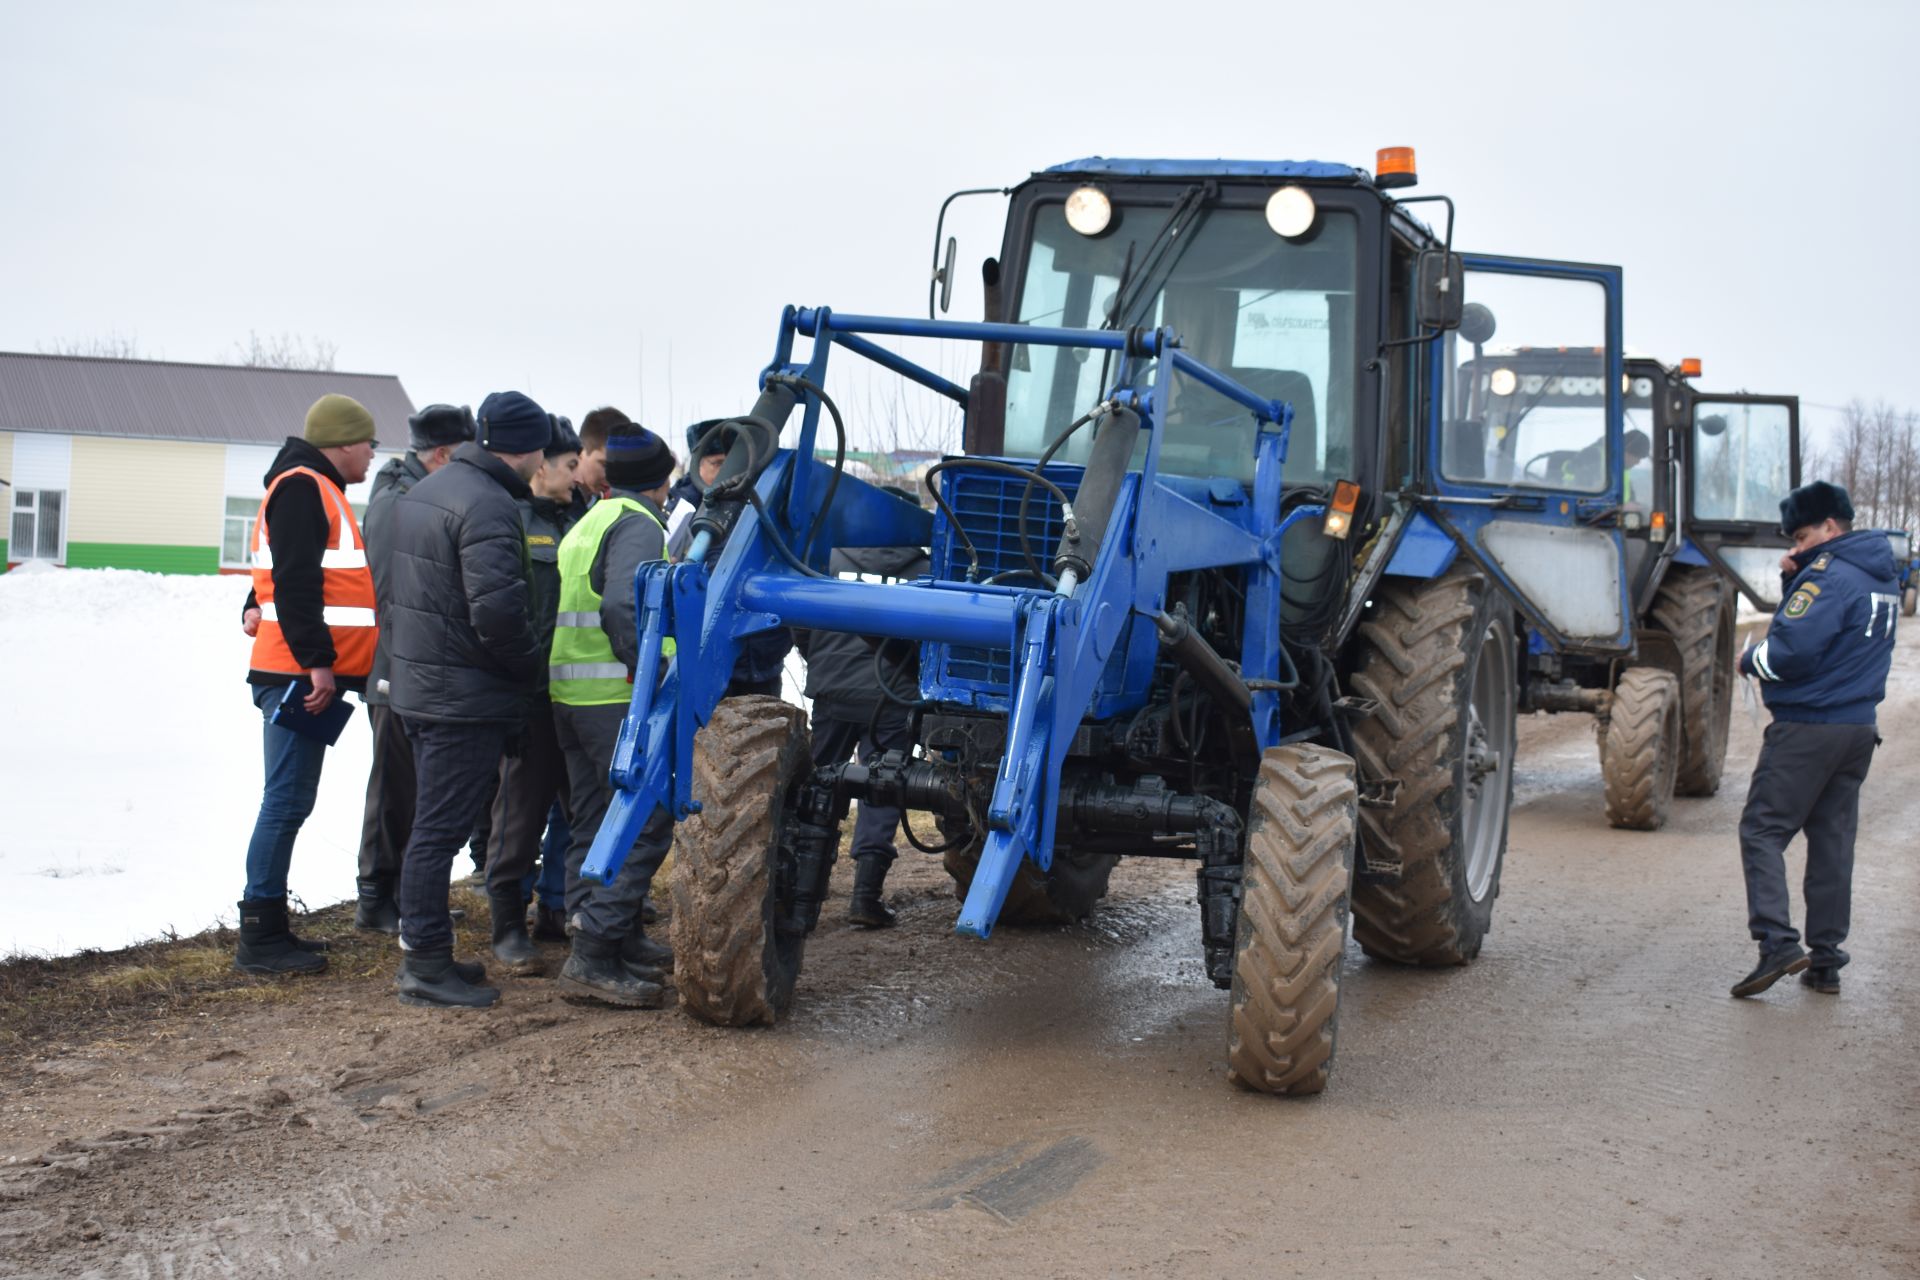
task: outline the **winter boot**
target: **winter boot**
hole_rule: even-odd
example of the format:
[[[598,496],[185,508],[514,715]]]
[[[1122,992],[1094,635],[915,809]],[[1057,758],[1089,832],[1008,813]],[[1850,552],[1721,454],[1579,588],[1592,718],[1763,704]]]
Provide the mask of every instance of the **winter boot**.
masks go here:
[[[674,968],[673,952],[669,946],[646,936],[644,926],[637,918],[632,928],[620,944],[622,962],[670,971]]]
[[[644,925],[652,925],[658,922],[658,912],[650,896],[643,898],[639,918],[640,922]]]
[[[663,1004],[664,992],[660,984],[641,980],[630,973],[621,961],[621,943],[598,938],[582,930],[574,934],[571,953],[561,972],[558,984],[568,995],[582,996],[621,1007],[656,1008]]]
[[[397,984],[399,999],[405,1004],[427,1007],[481,1008],[490,1007],[500,999],[500,993],[496,988],[469,981],[467,975],[480,966],[458,964],[453,960],[451,945],[438,948],[403,950],[401,971]]]
[[[516,892],[503,896],[490,897],[492,928],[492,953],[507,972],[520,976],[538,976],[544,973],[544,959],[527,934],[525,903]]]
[[[552,941],[565,942],[569,936],[566,925],[566,914],[564,908],[551,908],[539,905],[535,912],[535,921],[532,936],[536,941]]]
[[[892,927],[896,921],[896,914],[886,906],[883,900],[884,881],[889,869],[889,861],[881,856],[867,855],[856,859],[855,879],[850,899],[847,917],[850,923],[869,928],[880,929]]]
[[[285,899],[268,900],[243,900],[240,904],[240,927],[234,967],[243,972],[259,974],[319,973],[328,966],[325,956],[297,947],[289,929]]]
[[[451,964],[452,971],[470,986],[480,986],[485,982],[486,972],[483,964],[479,962],[462,962],[454,959]],[[403,963],[401,970],[396,973],[395,986],[399,987],[405,979],[406,969]]]
[[[391,878],[372,877],[358,879],[358,896],[354,923],[357,929],[397,936],[400,926],[400,915]]]
[[[668,950],[646,938],[638,924],[619,944],[619,961],[629,974],[643,982],[664,986],[668,979],[666,970],[655,962],[647,958],[649,954],[661,950]]]

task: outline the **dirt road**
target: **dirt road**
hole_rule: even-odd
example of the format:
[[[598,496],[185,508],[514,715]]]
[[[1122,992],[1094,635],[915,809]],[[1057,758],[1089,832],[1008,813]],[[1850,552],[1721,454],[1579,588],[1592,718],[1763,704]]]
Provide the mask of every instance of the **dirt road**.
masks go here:
[[[901,866],[902,927],[878,936],[826,925],[810,946],[797,1017],[775,1033],[723,1033],[690,1025],[678,1012],[623,1014],[568,1005],[537,981],[516,982],[492,1015],[437,1016],[399,1008],[379,977],[323,979],[301,1000],[161,1022],[148,1037],[50,1052],[0,1110],[0,1276],[622,1277],[656,1275],[964,1275],[1679,1277],[1920,1275],[1920,877],[1919,628],[1907,629],[1865,799],[1846,994],[1835,1000],[1786,983],[1759,1001],[1730,1001],[1725,990],[1752,962],[1732,836],[1758,733],[1737,711],[1727,790],[1714,799],[1677,802],[1673,824],[1655,836],[1607,830],[1589,721],[1577,716],[1527,722],[1511,849],[1493,936],[1472,968],[1412,973],[1348,956],[1337,1069],[1324,1097],[1291,1103],[1237,1093],[1223,1079],[1224,998],[1201,978],[1190,876],[1177,866],[1124,865],[1108,906],[1084,927],[964,942],[949,933],[954,906],[931,859]]]

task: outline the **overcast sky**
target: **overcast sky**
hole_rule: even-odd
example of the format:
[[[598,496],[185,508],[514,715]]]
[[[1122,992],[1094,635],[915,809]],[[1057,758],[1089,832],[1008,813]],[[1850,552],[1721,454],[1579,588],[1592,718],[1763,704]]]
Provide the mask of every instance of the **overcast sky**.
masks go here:
[[[1621,264],[1629,346],[1667,358],[1702,356],[1708,387],[1799,393],[1814,424],[1853,395],[1920,409],[1920,369],[1910,317],[1920,281],[1910,242],[1919,183],[1916,3],[1404,4],[1016,4],[630,5],[43,3],[0,1],[0,349],[25,350],[112,333],[135,336],[145,356],[226,360],[250,330],[311,335],[337,344],[339,368],[399,374],[414,400],[477,403],[490,389],[519,388],[570,417],[609,401],[662,429],[748,406],[784,303],[923,315],[934,215],[950,189],[1013,184],[1035,168],[1086,155],[1323,159],[1371,167],[1378,146],[1415,145],[1424,190],[1455,197],[1460,248]],[[998,244],[999,200],[957,219],[966,282]],[[961,289],[954,315],[978,316],[976,287]]]

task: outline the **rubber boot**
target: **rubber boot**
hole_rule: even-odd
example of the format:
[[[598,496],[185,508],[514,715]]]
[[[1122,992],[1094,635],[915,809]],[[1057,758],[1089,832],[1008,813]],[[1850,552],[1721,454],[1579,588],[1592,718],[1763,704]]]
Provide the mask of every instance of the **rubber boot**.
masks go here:
[[[508,972],[520,976],[538,976],[544,973],[544,959],[529,937],[526,927],[525,903],[517,893],[490,898],[492,929],[492,954]]]
[[[869,928],[881,929],[892,927],[896,922],[896,914],[886,906],[883,899],[884,883],[889,867],[889,861],[881,856],[867,855],[856,859],[855,879],[849,903],[847,918],[852,924]]]
[[[325,956],[297,947],[289,930],[285,899],[271,900],[244,900],[240,902],[240,927],[234,967],[243,972],[272,975],[320,973],[328,966]]]
[[[400,926],[400,915],[395,896],[393,881],[385,876],[358,879],[358,895],[354,924],[357,929],[397,936]]]
[[[624,962],[671,972],[674,966],[673,952],[669,946],[648,937],[643,924],[637,918],[632,929],[620,943],[621,957]]]
[[[401,970],[397,985],[401,1003],[422,1007],[483,1008],[493,1006],[501,998],[498,989],[469,981],[466,976],[473,968],[466,965],[455,965],[450,946],[402,951]]]
[[[571,953],[561,972],[558,984],[566,994],[585,997],[621,1007],[658,1008],[664,1000],[664,990],[660,984],[644,981],[632,975],[621,962],[621,942],[597,938],[583,930],[574,934]]]
[[[664,986],[667,981],[667,971],[647,958],[650,949],[666,950],[645,937],[643,930],[638,925],[619,943],[619,960],[628,973],[643,982]]]
[[[532,936],[536,941],[552,941],[565,942],[569,936],[566,925],[566,914],[564,908],[552,908],[541,906],[536,908],[535,921]]]

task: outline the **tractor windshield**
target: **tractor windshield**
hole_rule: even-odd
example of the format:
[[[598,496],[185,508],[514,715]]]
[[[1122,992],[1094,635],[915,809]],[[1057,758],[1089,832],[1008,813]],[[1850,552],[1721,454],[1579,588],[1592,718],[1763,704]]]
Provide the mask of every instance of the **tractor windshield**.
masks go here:
[[[1264,396],[1291,402],[1295,413],[1284,474],[1288,484],[1322,484],[1351,474],[1357,230],[1353,214],[1323,208],[1317,230],[1302,241],[1286,240],[1270,229],[1260,209],[1211,208],[1164,246],[1157,243],[1172,206],[1115,206],[1115,228],[1094,239],[1071,230],[1059,201],[1036,205],[1016,320],[1023,324],[1077,328],[1167,327],[1182,337],[1186,352]],[[1088,350],[1015,345],[1008,377],[1005,450],[1015,456],[1036,456],[1058,432],[1096,403],[1116,375],[1113,363]],[[1169,473],[1252,480],[1257,424],[1244,408],[1192,380],[1176,377],[1165,420],[1160,466]],[[1082,432],[1060,456],[1081,461],[1092,435]],[[1117,315],[1124,278],[1128,315]]]
[[[1453,453],[1446,471],[1450,479],[1597,492],[1605,482],[1604,429],[1606,402],[1603,355],[1591,349],[1484,349],[1460,363],[1452,382]],[[1644,507],[1652,501],[1653,376],[1629,374],[1623,385],[1625,482],[1624,501]],[[1464,455],[1460,446],[1468,438],[1479,441],[1479,452]],[[1460,424],[1475,427],[1470,437]]]

